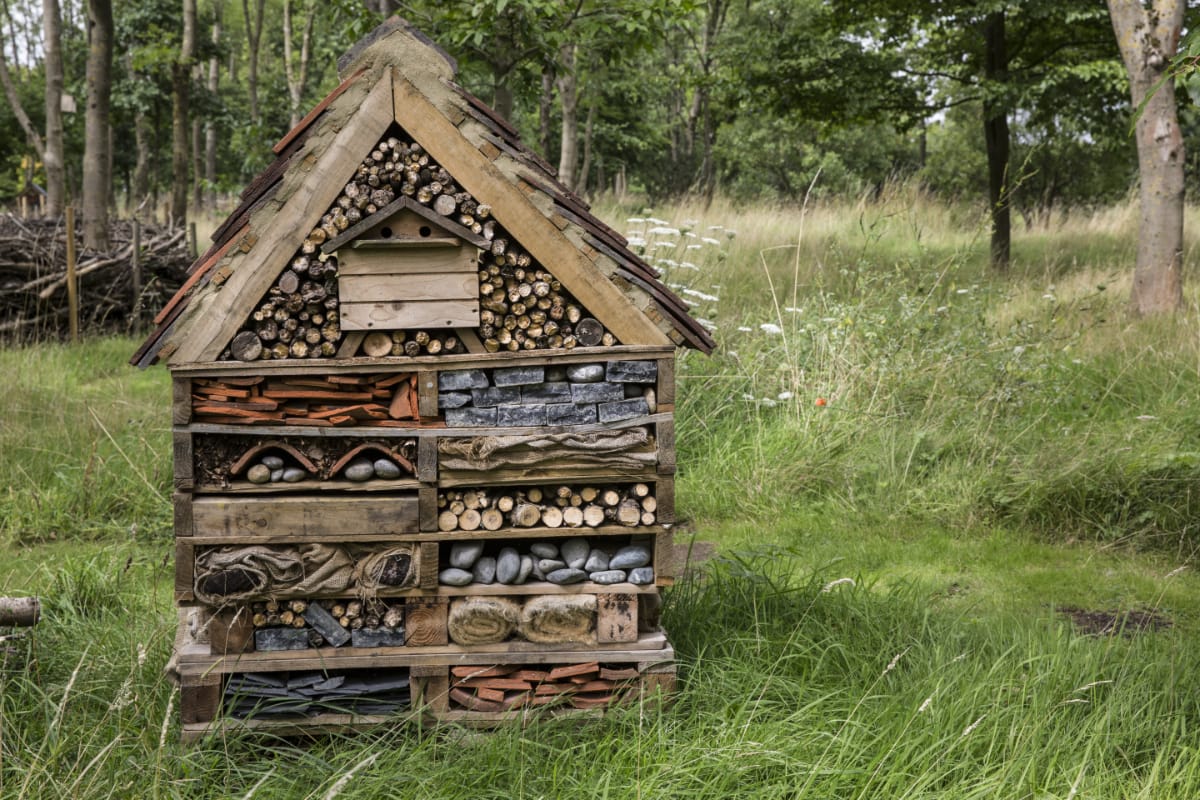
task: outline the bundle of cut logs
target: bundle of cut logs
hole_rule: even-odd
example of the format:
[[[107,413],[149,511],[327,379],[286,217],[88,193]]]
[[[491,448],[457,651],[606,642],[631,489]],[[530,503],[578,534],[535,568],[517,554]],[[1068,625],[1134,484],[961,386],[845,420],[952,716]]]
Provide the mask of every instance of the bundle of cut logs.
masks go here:
[[[626,526],[653,525],[656,519],[657,502],[648,484],[638,483],[621,487],[569,486],[492,489],[451,490],[438,493],[438,526],[441,531],[497,530],[503,527],[526,528],[540,526],[552,528],[567,527],[597,527],[604,524],[613,524]]]
[[[132,222],[117,220],[110,225],[111,250],[105,254],[81,250],[77,264],[80,292],[81,326],[84,330],[126,331],[136,324],[143,311],[161,307],[184,282],[189,261],[185,230],[161,228],[151,224],[142,225],[140,247],[141,284],[136,297],[134,289]],[[0,334],[26,339],[65,334],[69,325],[66,292],[66,232],[61,218],[23,219],[10,214],[0,215]]]
[[[615,345],[618,341],[565,290],[555,276],[535,262],[492,217],[492,209],[457,186],[451,175],[414,141],[389,135],[375,146],[316,227],[312,229],[286,269],[222,358],[240,360],[333,357],[343,336],[338,325],[337,257],[321,251],[321,246],[402,196],[407,196],[487,240],[490,247],[481,254],[479,268],[481,309],[479,334],[488,352]],[[386,342],[386,334],[372,333],[363,345],[363,352],[372,357],[434,355],[460,352],[462,345],[456,337],[421,331],[398,331]]]
[[[637,668],[590,663],[538,668],[502,665],[493,667],[461,666],[451,667],[450,699],[453,705],[473,711],[499,711],[524,707],[558,704],[581,708],[602,707],[618,701],[635,686],[639,673]]]
[[[269,600],[251,605],[256,649],[262,651],[319,647],[327,644],[337,647],[348,643],[355,647],[400,646],[404,644],[404,606],[400,603],[390,603],[380,600],[364,602],[360,600],[283,601]]]
[[[297,376],[268,381],[263,376],[243,377],[224,377],[220,380],[198,379],[193,381],[193,413],[200,422],[243,424],[278,424],[329,427],[355,426],[361,423],[384,427],[395,426],[399,420],[418,419],[418,400],[415,375],[407,373],[370,376],[331,375],[324,378]]]

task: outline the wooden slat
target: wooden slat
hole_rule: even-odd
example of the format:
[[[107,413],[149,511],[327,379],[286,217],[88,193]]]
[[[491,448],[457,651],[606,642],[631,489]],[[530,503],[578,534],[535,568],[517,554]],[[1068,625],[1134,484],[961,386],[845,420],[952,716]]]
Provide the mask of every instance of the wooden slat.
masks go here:
[[[406,78],[396,72],[393,81],[396,120],[441,164],[452,165],[456,181],[479,202],[491,204],[496,218],[533,258],[546,265],[570,292],[622,342],[668,345],[671,340],[585,257],[575,246],[510,180],[494,163],[490,161]]]
[[[339,295],[343,303],[391,298],[401,301],[432,300],[458,300],[475,301],[479,292],[478,279],[474,272],[453,274],[441,273],[385,274],[341,275],[339,279]]]
[[[252,619],[253,615],[249,606],[241,606],[236,608],[225,608],[210,617],[207,625],[211,652],[215,655],[230,655],[254,651],[254,627]]]
[[[191,491],[194,486],[194,454],[192,433],[177,430],[172,433],[173,447],[173,481],[175,489],[181,491]]]
[[[376,479],[368,481],[331,480],[325,481],[305,480],[294,484],[283,482],[260,484],[254,484],[247,481],[234,481],[229,484],[212,485],[204,484],[195,486],[193,490],[195,494],[203,495],[222,494],[295,494],[307,492],[360,492],[369,493],[407,491],[415,490],[420,487],[420,482],[414,479],[387,480]]]
[[[219,713],[223,696],[223,677],[219,672],[209,674],[190,674],[181,676],[181,694],[180,705],[181,721],[185,724],[204,723],[214,721]]]
[[[192,381],[184,376],[172,378],[172,423],[178,425],[186,425],[191,421],[192,403]]]
[[[676,403],[675,378],[675,357],[657,359],[657,388],[656,393],[658,404],[672,404]]]
[[[175,573],[174,596],[177,603],[191,602],[195,600],[194,591],[194,570],[195,548],[184,538],[177,538],[175,546]]]
[[[596,626],[597,642],[601,644],[638,641],[637,611],[638,607],[636,595],[621,593],[602,593],[597,595],[597,622]]]
[[[656,444],[658,455],[658,466],[660,474],[674,474],[676,467],[676,457],[674,421],[673,417],[657,423],[655,427],[656,433]]]
[[[424,541],[419,544],[419,557],[417,585],[421,588],[434,590],[438,588],[439,561],[438,557],[439,545],[437,541]]]
[[[438,369],[467,369],[535,365],[539,364],[554,365],[618,359],[641,359],[664,356],[673,352],[673,346],[647,345],[621,345],[610,347],[575,348],[570,350],[513,351],[482,355],[472,353],[413,357],[400,360],[389,357],[370,358],[362,357],[347,361],[328,359],[293,359],[257,361],[252,364],[230,361],[212,361],[170,366],[173,375],[202,376],[220,379],[224,376],[257,376],[310,375],[318,371],[329,374],[369,372],[408,372],[418,367],[430,367]]]
[[[366,332],[354,331],[344,332],[342,341],[337,352],[336,358],[341,359],[353,358],[358,351],[366,335]]]
[[[672,477],[662,476],[656,481],[655,494],[657,502],[657,508],[656,512],[657,520],[660,524],[670,524],[676,522],[675,506],[674,481]]]
[[[418,409],[419,417],[423,419],[439,417],[438,398],[438,378],[436,372],[426,370],[418,373],[417,378],[418,400]]]
[[[674,532],[669,530],[653,537],[653,541],[650,545],[653,556],[653,565],[656,578],[674,578],[679,576],[681,572],[681,566],[677,564],[675,559],[676,553],[674,546]]]
[[[381,330],[422,328],[433,329],[477,326],[479,322],[479,304],[473,300],[432,300],[426,301],[407,300],[368,303],[364,302],[340,303],[340,323],[343,330]]]
[[[425,486],[420,488],[418,492],[419,508],[419,525],[422,532],[438,532],[437,520],[438,516],[437,499],[438,489],[434,486]]]
[[[192,504],[193,498],[192,494],[184,492],[175,492],[173,496],[174,526],[174,533],[176,537],[190,537],[194,534],[193,525],[193,509]]]
[[[406,647],[419,647],[442,646],[448,644],[448,599],[435,597],[408,600],[405,605],[405,635]]]
[[[232,273],[219,292],[211,292],[193,299],[188,308],[188,323],[177,329],[172,341],[179,340],[179,347],[167,360],[174,365],[216,360],[258,302],[286,265],[298,246],[297,233],[315,224],[334,201],[367,152],[394,121],[394,111],[391,107],[392,83],[384,77],[379,80],[360,103],[352,93],[343,94],[334,104],[358,103],[357,109],[330,140],[323,143],[323,152],[309,154],[315,162],[280,208],[267,215],[265,211],[257,213],[250,223],[261,236],[250,252],[233,258]],[[289,224],[278,224],[279,220],[287,220]],[[311,137],[305,147],[313,144]]]
[[[423,437],[418,440],[417,475],[419,480],[429,483],[436,482],[438,474],[438,440],[434,437]]]
[[[324,497],[317,501],[310,497],[296,496],[263,498],[245,497],[197,497],[192,504],[195,534],[237,536],[278,532],[287,533],[298,539],[304,538],[335,537],[340,534],[389,536],[418,532],[417,498],[412,494],[403,496],[379,497]]]
[[[631,527],[617,526],[585,527],[571,528],[567,527],[551,528],[540,527],[522,528],[503,528],[495,531],[477,530],[470,533],[470,538],[482,540],[500,540],[540,538],[561,538],[578,536],[599,537],[625,537],[635,534],[650,534],[667,530],[665,525]],[[441,532],[436,528],[436,487],[424,486],[417,491],[420,497],[425,498],[424,492],[431,491],[433,499],[428,504],[435,510],[432,521],[423,519],[420,524],[424,530],[420,533],[408,533],[400,534],[405,541],[462,541],[467,534],[463,531]],[[235,539],[240,544],[284,544],[296,541],[295,535],[282,531],[273,533],[239,534]],[[224,534],[196,533],[189,540],[196,545],[228,545],[234,537]],[[342,533],[326,538],[340,542],[378,542],[381,537],[377,534]],[[510,587],[514,593],[523,593],[522,587]],[[426,504],[422,498],[419,502],[422,515]]]
[[[454,247],[406,246],[402,248],[380,248],[344,249],[339,259],[339,287],[344,277],[356,277],[390,275],[401,275],[418,281],[422,275],[439,275],[452,274],[459,277],[476,277],[474,292],[478,293],[477,276],[477,265],[474,250],[469,251]]]

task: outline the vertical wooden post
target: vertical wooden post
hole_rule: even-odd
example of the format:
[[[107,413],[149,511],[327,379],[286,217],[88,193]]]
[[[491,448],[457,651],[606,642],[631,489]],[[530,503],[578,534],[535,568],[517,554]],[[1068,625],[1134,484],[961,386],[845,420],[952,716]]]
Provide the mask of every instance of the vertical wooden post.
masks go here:
[[[198,247],[196,223],[194,221],[188,224],[188,244],[190,257],[194,260],[198,257]]]
[[[75,213],[72,205],[67,205],[66,210],[66,239],[67,285],[69,312],[70,338],[73,343],[78,342],[79,332],[78,284],[77,284],[76,265]]]
[[[135,217],[132,221],[131,283],[132,287],[132,308],[135,322],[139,321],[141,316],[140,297],[142,290],[142,281],[140,247],[141,243],[141,227],[140,220]]]

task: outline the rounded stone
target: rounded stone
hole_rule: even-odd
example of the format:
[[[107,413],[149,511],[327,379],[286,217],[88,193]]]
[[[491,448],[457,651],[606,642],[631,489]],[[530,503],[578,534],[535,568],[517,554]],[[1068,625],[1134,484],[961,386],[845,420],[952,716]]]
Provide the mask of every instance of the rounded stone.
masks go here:
[[[587,575],[582,569],[563,568],[553,571],[546,575],[546,581],[559,585],[564,585],[582,582],[586,579]]]
[[[285,463],[283,458],[277,455],[267,455],[262,458],[262,464],[271,470],[282,469]]]
[[[389,459],[381,458],[373,462],[373,468],[375,476],[381,479],[392,480],[401,477],[402,472],[399,466],[394,462]]]
[[[610,561],[608,553],[599,549],[592,549],[589,554],[583,568],[589,572],[598,572],[608,570],[610,566]]]
[[[246,478],[252,483],[259,484],[264,484],[270,481],[271,475],[271,469],[264,464],[255,464],[249,468],[246,474]]]
[[[272,482],[280,482],[283,478],[284,471],[282,468],[278,468],[271,471],[270,480]]]
[[[484,584],[491,584],[495,581],[497,570],[497,560],[490,556],[485,556],[478,559],[473,570],[477,582]]]
[[[602,381],[605,376],[605,366],[602,364],[580,364],[576,365],[571,365],[566,368],[567,378],[573,382],[586,383]]]
[[[649,548],[641,545],[628,545],[619,549],[610,559],[609,568],[614,569],[632,569],[647,566],[650,562],[651,554]]]
[[[559,553],[558,547],[553,542],[535,542],[530,546],[530,550],[533,555],[542,559],[553,559],[558,557]]]
[[[283,470],[282,481],[290,483],[294,483],[302,481],[308,477],[308,473],[303,469],[298,467],[288,467]]]
[[[464,586],[470,584],[474,579],[474,575],[469,571],[452,567],[441,571],[439,574],[439,583],[452,586]]]
[[[628,578],[629,582],[638,585],[647,585],[654,582],[654,570],[650,567],[640,567],[630,571]]]
[[[455,543],[451,548],[449,558],[450,566],[461,569],[471,569],[481,555],[485,544],[481,541]]]
[[[590,573],[590,580],[596,583],[607,585],[625,582],[627,573],[623,570],[601,570]]]
[[[545,576],[552,572],[567,567],[567,563],[559,559],[544,559],[537,560],[537,570]]]
[[[534,562],[532,557],[528,555],[522,555],[520,558],[520,565],[517,577],[514,581],[515,584],[524,584],[528,579],[534,568]]]
[[[589,544],[586,538],[571,538],[563,542],[560,547],[561,554],[562,558],[569,567],[578,569],[584,567],[590,552]]]
[[[505,547],[500,552],[496,564],[496,580],[502,584],[511,584],[515,582],[520,571],[521,565],[521,558],[516,549],[512,547]]]
[[[346,468],[344,472],[345,478],[352,481],[359,482],[367,481],[374,477],[375,473],[375,469],[373,464],[369,459],[363,458],[355,458]]]

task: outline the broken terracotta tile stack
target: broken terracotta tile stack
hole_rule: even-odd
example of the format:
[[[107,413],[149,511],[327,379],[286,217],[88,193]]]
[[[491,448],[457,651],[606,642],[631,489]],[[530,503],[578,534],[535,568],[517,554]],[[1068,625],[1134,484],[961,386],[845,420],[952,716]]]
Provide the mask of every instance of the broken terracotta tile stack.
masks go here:
[[[489,725],[539,714],[596,713],[669,695],[674,688],[674,653],[659,623],[660,591],[680,573],[687,548],[674,543],[674,357],[679,344],[710,351],[714,343],[652,272],[517,140],[510,126],[453,83],[450,62],[404,22],[394,18],[340,64],[345,81],[275,148],[279,159],[255,180],[133,361],[144,366],[163,359],[173,372],[176,600],[181,608],[174,664],[181,678],[183,734],[189,740],[234,728],[306,733],[414,720]]]

